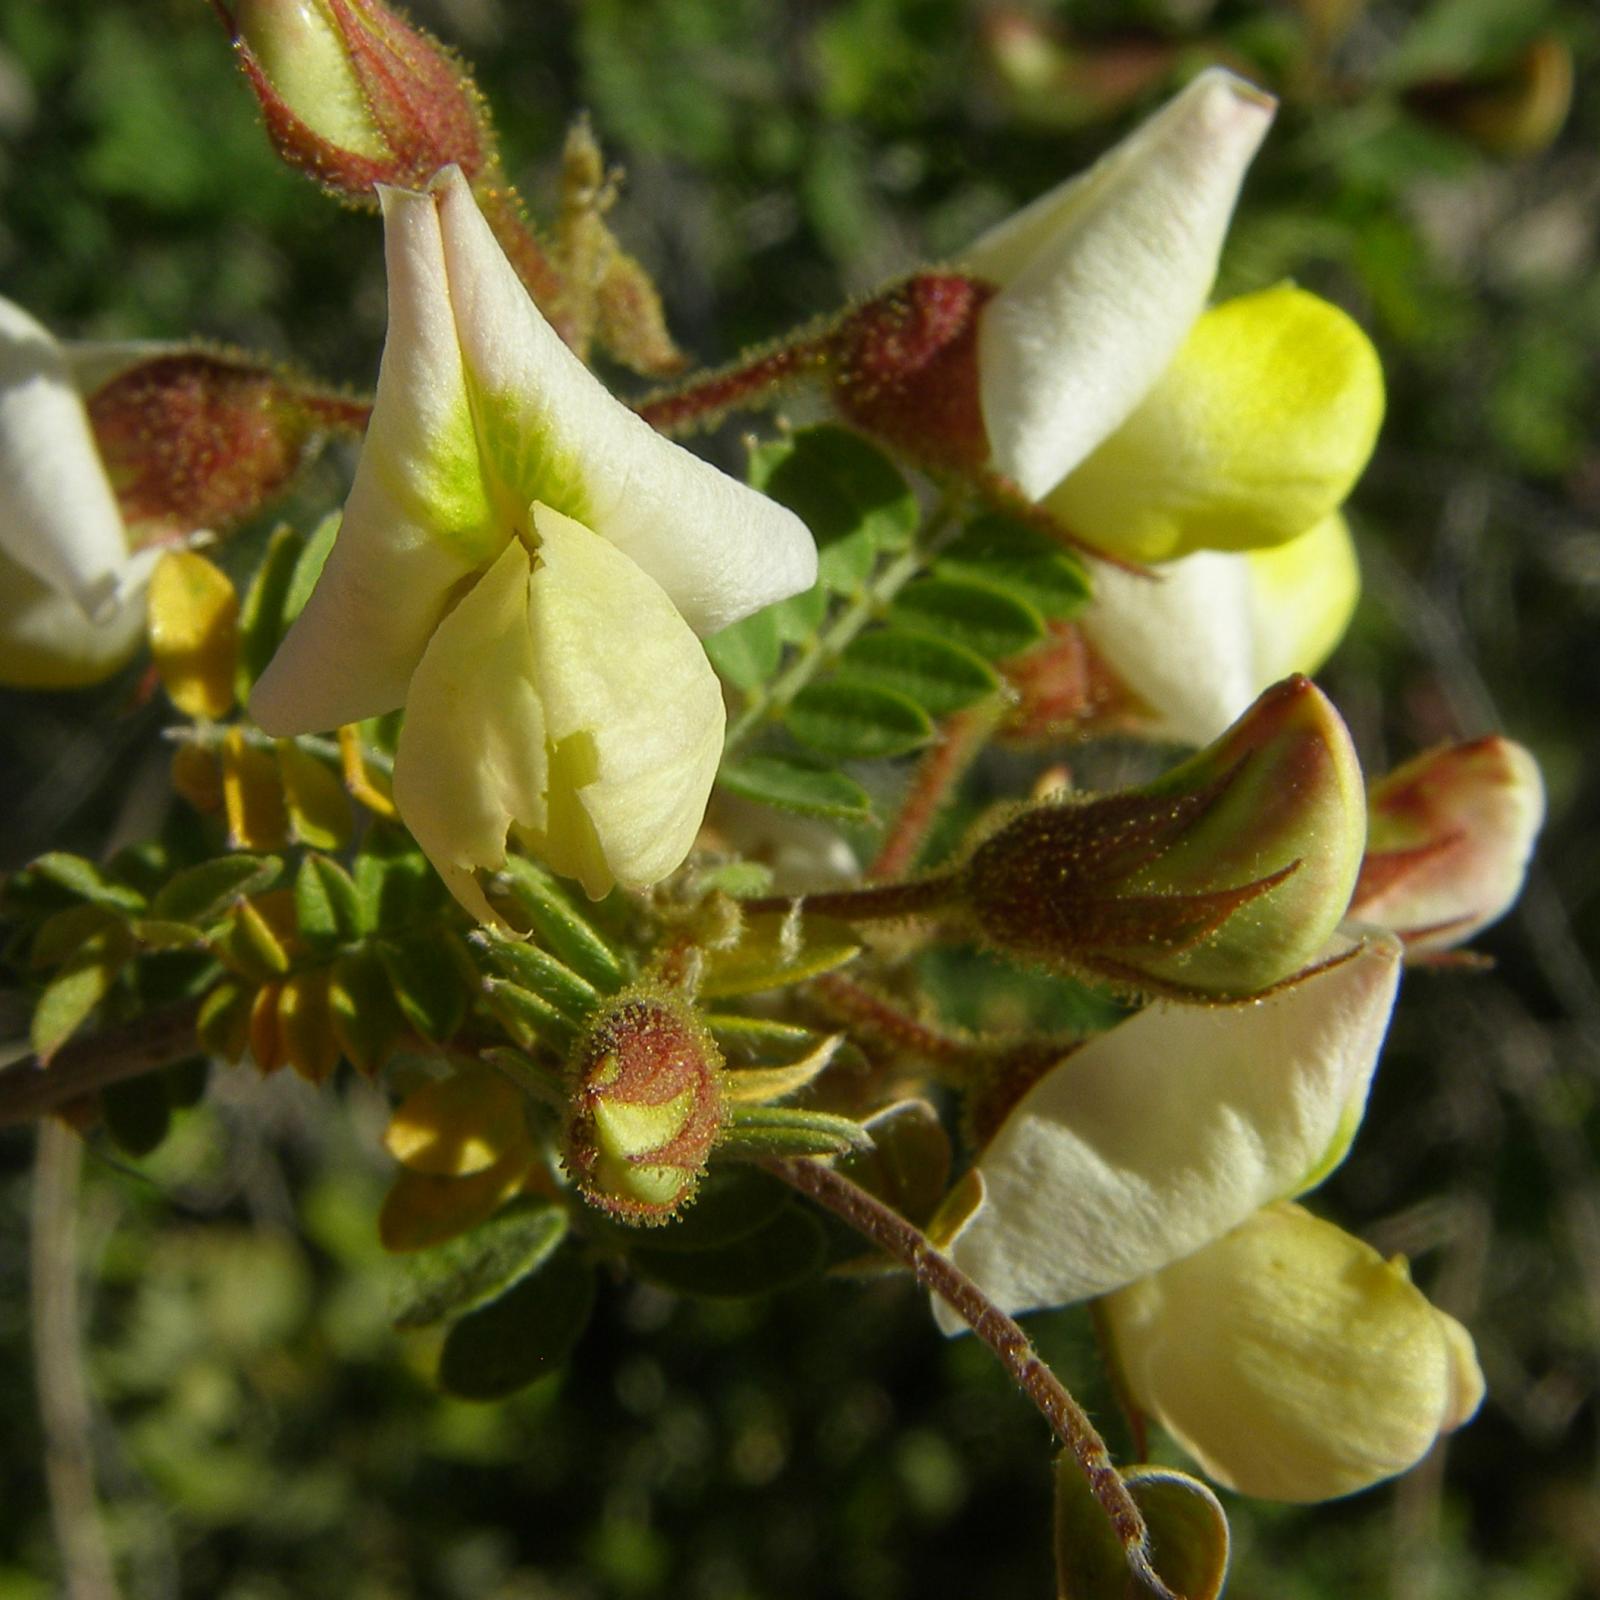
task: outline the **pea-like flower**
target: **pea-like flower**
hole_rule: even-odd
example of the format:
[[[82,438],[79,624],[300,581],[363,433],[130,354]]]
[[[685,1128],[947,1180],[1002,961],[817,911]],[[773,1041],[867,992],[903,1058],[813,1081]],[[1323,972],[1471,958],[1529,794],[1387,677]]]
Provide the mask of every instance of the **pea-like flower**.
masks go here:
[[[24,310],[0,298],[0,682],[28,688],[73,688],[109,677],[133,654],[144,634],[144,588],[157,553],[134,555],[65,349]]]
[[[255,690],[250,709],[266,731],[283,735],[326,729],[406,706],[393,779],[399,812],[458,899],[482,919],[491,913],[475,875],[504,863],[508,833],[594,894],[658,881],[682,861],[698,827],[721,753],[724,713],[718,684],[697,638],[814,582],[817,556],[808,532],[795,516],[662,438],[615,400],[564,346],[534,306],[478,210],[463,176],[448,168],[426,192],[382,191],[391,312],[375,405],[341,528],[315,591]]]
[[[983,1196],[952,1241],[953,1259],[1006,1310],[1021,1311],[1098,1298],[1114,1358],[1132,1401],[1167,1427],[1218,1481],[1259,1497],[1312,1501],[1350,1493],[1404,1470],[1475,1409],[1483,1388],[1466,1330],[1432,1307],[1398,1265],[1289,1202],[1318,1184],[1343,1160],[1358,1128],[1398,983],[1401,945],[1384,934],[1338,948],[1322,966],[1252,1002],[1204,1007],[1160,1001],[1074,1051],[1027,1089],[1004,1116],[976,1162]]]

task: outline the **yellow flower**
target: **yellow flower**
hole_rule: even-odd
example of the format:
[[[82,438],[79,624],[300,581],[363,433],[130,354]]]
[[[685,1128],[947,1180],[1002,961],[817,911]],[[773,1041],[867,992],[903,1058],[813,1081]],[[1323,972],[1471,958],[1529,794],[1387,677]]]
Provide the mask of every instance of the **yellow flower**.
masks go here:
[[[1246,1494],[1285,1501],[1319,1501],[1355,1492],[1414,1466],[1439,1437],[1472,1418],[1485,1390],[1470,1337],[1458,1321],[1432,1306],[1410,1281],[1403,1261],[1386,1261],[1367,1245],[1291,1203],[1266,1207],[1212,1244],[1104,1299],[1103,1308],[1119,1370],[1133,1402],[1160,1422],[1217,1482]]]

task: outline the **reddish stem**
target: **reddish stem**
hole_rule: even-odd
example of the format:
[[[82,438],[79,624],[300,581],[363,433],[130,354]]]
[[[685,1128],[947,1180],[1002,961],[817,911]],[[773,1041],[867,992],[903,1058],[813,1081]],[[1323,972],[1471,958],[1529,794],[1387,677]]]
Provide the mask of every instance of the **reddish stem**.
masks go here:
[[[1024,1331],[915,1226],[832,1168],[812,1159],[764,1162],[770,1172],[823,1207],[909,1269],[919,1284],[937,1294],[995,1354],[1013,1381],[1042,1414],[1078,1466],[1123,1547],[1130,1567],[1158,1600],[1177,1600],[1152,1566],[1148,1528],[1091,1420],[1032,1346]]]
[[[804,339],[744,357],[732,365],[695,377],[685,384],[656,390],[633,407],[649,425],[670,436],[693,429],[713,426],[729,409],[766,403],[781,388],[817,371],[826,361],[826,342],[815,339]]]
[[[881,920],[919,915],[948,906],[960,896],[962,877],[954,872],[926,878],[802,896],[769,896],[742,900],[741,909],[747,914],[787,912],[798,906],[803,913],[830,916],[849,921]]]

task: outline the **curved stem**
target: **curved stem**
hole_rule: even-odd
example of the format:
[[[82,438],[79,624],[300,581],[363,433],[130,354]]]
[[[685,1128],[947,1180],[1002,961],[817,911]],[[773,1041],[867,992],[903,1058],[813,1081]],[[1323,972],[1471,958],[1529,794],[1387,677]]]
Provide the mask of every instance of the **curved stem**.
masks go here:
[[[917,1282],[937,1294],[994,1353],[1020,1390],[1033,1402],[1077,1464],[1124,1549],[1130,1567],[1157,1600],[1177,1600],[1152,1566],[1148,1527],[1087,1414],[1033,1348],[1024,1331],[915,1226],[831,1167],[807,1158],[765,1162],[767,1170],[826,1209],[911,1270]]]
[[[200,1003],[190,1002],[140,1017],[133,1022],[65,1044],[46,1062],[35,1054],[0,1071],[0,1127],[32,1120],[107,1086],[175,1062],[197,1053],[196,1027]]]

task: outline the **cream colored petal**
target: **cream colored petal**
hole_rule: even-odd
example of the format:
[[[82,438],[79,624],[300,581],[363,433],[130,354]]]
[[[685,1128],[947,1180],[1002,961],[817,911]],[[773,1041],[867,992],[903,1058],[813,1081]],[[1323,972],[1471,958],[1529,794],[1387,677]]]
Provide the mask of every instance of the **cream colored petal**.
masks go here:
[[[695,633],[708,634],[773,601],[809,588],[816,578],[816,552],[809,532],[793,514],[665,439],[614,399],[564,345],[538,312],[491,233],[458,169],[449,168],[435,185],[460,342],[470,374],[481,444],[493,470],[520,510],[537,500],[593,529],[626,554],[659,584]]]
[[[1247,559],[1236,555],[1205,552],[1156,568],[1153,577],[1141,577],[1103,564],[1095,569],[1094,599],[1079,621],[1092,648],[1153,713],[1150,736],[1203,746],[1221,733],[1247,708],[1267,682],[1257,672],[1251,628],[1251,582]]]
[[[1090,169],[982,239],[956,263],[958,269],[1003,285],[983,313],[978,349],[982,402],[995,465],[1033,498],[1041,497],[1121,424],[1173,357],[1207,298],[1243,175],[1274,114],[1273,98],[1229,72],[1213,67]]]
[[[725,715],[720,687],[701,647],[658,584],[612,545],[568,518],[541,505],[534,510],[540,560],[529,593],[537,675],[552,755],[548,817],[543,829],[524,826],[531,845],[556,871],[578,878],[593,897],[604,894],[614,883],[644,888],[678,867],[694,843],[721,755]]]
[[[1399,980],[1400,946],[1387,937],[1357,945],[1347,959],[1253,1001],[1208,1007],[1159,1001],[1066,1057],[1023,1097],[977,1160],[987,1198],[953,1245],[954,1259],[1007,1311],[1061,1305],[1107,1292],[1206,1245],[1272,1200],[1296,1194],[1338,1163],[1358,1125]]]
[[[1469,1336],[1458,1322],[1432,1307],[1398,1264],[1297,1206],[1280,1204],[1264,1210],[1207,1248],[1107,1298],[1103,1305],[1119,1369],[1135,1404],[1161,1422],[1215,1480],[1250,1496],[1307,1503],[1350,1494],[1410,1468],[1447,1431],[1471,1417],[1484,1389]]]
[[[340,531],[316,589],[251,696],[251,715],[276,736],[323,730],[393,709],[403,703],[411,674],[461,581],[493,560],[510,536],[510,523],[494,504],[483,471],[456,329],[438,214],[429,196],[383,189],[389,320],[374,408]]]
[[[23,309],[0,297],[0,552],[60,593],[71,597],[88,620],[109,621],[123,588],[128,552],[123,524],[64,354],[55,339]]]
[[[125,591],[102,622],[91,622],[76,603],[0,553],[0,684],[21,688],[58,689],[82,687],[108,679],[134,655],[145,635],[145,586],[159,551],[148,551],[131,559],[125,574]]]
[[[1074,533],[1098,547],[1141,562],[1166,561],[1201,549],[1242,550],[1280,546],[1318,525],[1343,502],[1370,456],[1384,409],[1383,378],[1377,354],[1359,326],[1338,307],[1290,284],[1233,299],[1200,315],[1176,356],[1127,420],[1047,495],[1045,503]]]
[[[547,821],[548,733],[537,681],[529,619],[530,559],[522,545],[514,540],[438,627],[413,675],[394,766],[394,797],[402,819],[459,901],[483,921],[495,920],[473,874],[503,865],[509,828],[543,829]]]
[[[1151,711],[1148,735],[1198,745],[1208,743],[1230,725],[1266,687],[1295,672],[1314,673],[1343,636],[1359,594],[1359,571],[1347,526],[1337,513],[1309,532],[1278,548],[1239,554],[1205,551],[1157,566],[1148,578],[1105,566],[1096,569],[1094,600],[1079,623],[1096,652]]]

